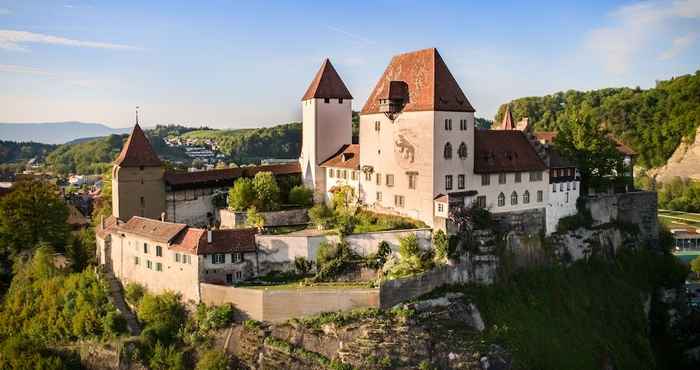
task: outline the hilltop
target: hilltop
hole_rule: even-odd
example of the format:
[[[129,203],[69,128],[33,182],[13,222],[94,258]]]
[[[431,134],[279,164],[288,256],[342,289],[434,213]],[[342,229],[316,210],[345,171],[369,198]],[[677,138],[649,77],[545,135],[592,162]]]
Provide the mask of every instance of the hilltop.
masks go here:
[[[100,123],[90,123],[71,121],[69,122],[20,123],[0,123],[0,137],[4,140],[20,142],[33,142],[49,144],[63,144],[78,139],[89,137],[102,137],[114,134],[128,134],[131,127],[121,128],[112,128]]]

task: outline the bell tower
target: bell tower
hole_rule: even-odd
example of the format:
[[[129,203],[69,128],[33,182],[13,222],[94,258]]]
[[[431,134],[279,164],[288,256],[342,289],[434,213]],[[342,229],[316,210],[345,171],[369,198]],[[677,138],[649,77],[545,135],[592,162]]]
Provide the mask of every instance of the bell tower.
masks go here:
[[[133,215],[155,219],[160,219],[166,208],[166,199],[164,177],[164,169],[161,162],[138,123],[138,112],[137,110],[136,123],[120,154],[114,164],[112,172],[112,208],[113,216],[127,222]]]
[[[313,188],[317,195],[325,193],[325,171],[318,165],[340,150],[343,145],[352,143],[352,96],[329,60],[325,59],[302,99],[303,125],[302,149],[300,157],[300,162],[302,173],[302,181],[306,187]]]

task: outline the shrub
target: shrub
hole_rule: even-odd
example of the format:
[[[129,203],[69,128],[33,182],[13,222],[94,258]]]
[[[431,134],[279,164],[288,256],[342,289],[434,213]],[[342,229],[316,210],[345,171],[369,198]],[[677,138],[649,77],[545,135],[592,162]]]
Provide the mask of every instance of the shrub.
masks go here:
[[[59,370],[61,369],[80,368],[80,363],[79,359],[65,359],[58,355],[47,349],[42,341],[36,340],[32,340],[26,337],[17,336],[13,336],[0,342],[0,369],[14,370],[33,369]]]
[[[433,256],[432,251],[426,252],[421,251],[415,234],[411,234],[399,240],[399,253],[400,257],[399,261],[387,267],[387,276],[391,279],[417,274],[433,267]]]
[[[116,336],[127,332],[127,322],[123,315],[115,311],[109,311],[103,319],[103,326],[106,333]]]
[[[256,198],[253,203],[260,209],[264,211],[270,211],[278,209],[279,205],[279,200],[280,190],[275,178],[271,172],[258,172],[255,176],[252,182],[252,186],[255,191]]]
[[[155,346],[149,361],[150,368],[154,370],[176,370],[185,369],[183,355],[184,354],[173,345],[165,346],[158,342]]]
[[[213,329],[220,329],[225,327],[233,321],[235,312],[235,307],[231,304],[225,304],[218,306],[208,306],[202,303],[197,306],[196,316],[197,324],[200,330],[205,331]]]
[[[297,185],[292,188],[289,193],[289,202],[296,205],[303,206],[309,206],[313,205],[313,190],[303,186]]]
[[[126,286],[124,290],[126,299],[129,303],[133,305],[138,306],[145,293],[145,288],[141,285],[137,283],[129,282]]]
[[[311,270],[313,266],[313,261],[308,260],[305,258],[301,256],[296,256],[294,262],[295,268],[297,272],[298,273],[302,275],[307,275]]]
[[[346,212],[342,212],[336,216],[336,227],[341,236],[352,234],[357,224],[357,218],[353,214]]]
[[[696,274],[700,274],[700,257],[696,257],[698,258],[693,259],[690,264],[691,268],[691,271],[695,272]]]
[[[204,353],[198,361],[196,366],[196,370],[225,370],[229,369],[229,360],[226,355],[222,351],[216,350],[209,350]]]
[[[351,250],[348,244],[344,241],[337,244],[333,244],[325,242],[321,243],[317,255],[317,273],[314,279],[317,281],[327,281],[351,270],[356,263],[361,260],[361,257]]]
[[[146,323],[146,329],[152,328],[151,336],[155,337],[161,341],[167,341],[175,338],[179,330],[186,320],[186,313],[178,295],[172,292],[167,292],[160,295],[145,294],[139,304],[138,315],[139,320]]]
[[[367,257],[367,266],[374,269],[381,269],[384,265],[391,254],[392,250],[388,242],[382,241],[378,244],[378,248],[376,253]]]
[[[334,219],[334,215],[332,210],[323,203],[319,203],[313,207],[308,211],[309,218],[312,223],[321,229],[325,229],[332,226]]]
[[[352,211],[351,207],[356,203],[356,197],[354,189],[348,185],[342,185],[333,193],[332,200],[334,210],[339,213],[346,213]]]
[[[415,234],[409,234],[399,240],[399,252],[402,258],[408,258],[412,256],[416,256],[420,254],[420,249],[417,238]]]
[[[438,230],[433,237],[433,247],[435,251],[435,257],[437,261],[444,261],[449,255],[449,241],[447,237],[443,230]]]
[[[240,178],[233,184],[235,185],[229,189],[228,202],[229,209],[236,211],[243,211],[252,205],[256,196],[252,180],[247,178]]]

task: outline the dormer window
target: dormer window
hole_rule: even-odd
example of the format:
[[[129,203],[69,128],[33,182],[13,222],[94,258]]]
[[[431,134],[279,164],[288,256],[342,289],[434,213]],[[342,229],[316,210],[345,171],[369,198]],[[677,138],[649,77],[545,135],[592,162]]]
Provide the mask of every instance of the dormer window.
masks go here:
[[[326,104],[330,102],[330,99],[328,98],[324,98],[324,103],[326,103]]]
[[[403,107],[407,103],[409,98],[408,89],[408,85],[403,81],[390,81],[386,89],[379,97],[379,111],[384,113],[392,120],[394,120],[395,116],[402,111]]]

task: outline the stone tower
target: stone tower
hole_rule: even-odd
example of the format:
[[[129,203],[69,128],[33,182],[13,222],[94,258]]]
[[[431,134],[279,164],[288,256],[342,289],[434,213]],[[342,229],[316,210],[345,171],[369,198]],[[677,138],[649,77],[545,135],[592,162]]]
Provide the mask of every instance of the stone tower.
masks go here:
[[[313,189],[317,195],[325,192],[325,171],[318,165],[333,155],[344,145],[352,143],[352,96],[329,60],[325,59],[321,67],[302,98],[303,124],[303,139],[300,160],[303,183],[308,187]]]
[[[155,219],[160,219],[166,208],[166,201],[164,177],[164,169],[161,162],[144,133],[137,122],[133,130],[114,164],[112,172],[112,198],[113,216],[127,222],[133,215]]]

